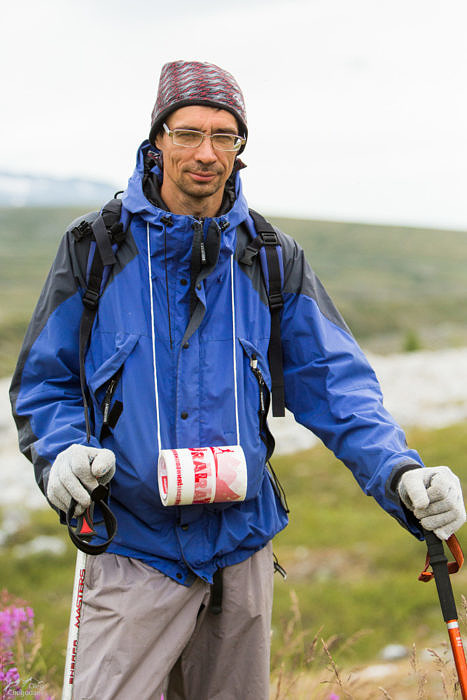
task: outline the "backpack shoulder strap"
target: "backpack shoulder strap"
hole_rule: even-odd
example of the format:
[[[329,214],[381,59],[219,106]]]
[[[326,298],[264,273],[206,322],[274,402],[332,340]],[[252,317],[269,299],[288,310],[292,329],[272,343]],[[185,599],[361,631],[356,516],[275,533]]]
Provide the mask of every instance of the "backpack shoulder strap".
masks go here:
[[[71,231],[78,242],[84,238],[91,238],[91,243],[95,242],[95,246],[90,246],[88,264],[87,285],[82,298],[84,308],[81,318],[79,332],[79,352],[80,382],[85,418],[87,440],[89,444],[91,435],[90,414],[90,403],[88,399],[88,390],[85,377],[85,356],[88,345],[102,290],[102,284],[105,267],[109,270],[117,262],[113,246],[119,246],[124,240],[126,233],[120,221],[122,203],[120,199],[114,198],[107,203],[92,222],[84,220]]]
[[[249,212],[254,224],[257,235],[248,245],[240,262],[247,265],[253,265],[259,252],[271,316],[271,332],[268,350],[268,359],[271,373],[272,389],[272,408],[274,417],[280,417],[285,415],[285,403],[282,347],[280,323],[281,311],[284,304],[282,293],[283,279],[282,248],[277,233],[271,224],[260,214],[250,209]]]

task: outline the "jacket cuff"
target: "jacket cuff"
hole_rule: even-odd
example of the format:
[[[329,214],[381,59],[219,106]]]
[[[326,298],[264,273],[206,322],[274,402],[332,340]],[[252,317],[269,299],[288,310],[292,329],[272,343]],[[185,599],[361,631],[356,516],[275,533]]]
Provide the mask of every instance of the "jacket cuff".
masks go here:
[[[398,491],[398,485],[402,475],[408,471],[420,468],[423,468],[423,466],[417,463],[407,463],[403,465],[399,465],[393,469],[389,477],[388,482],[388,496],[394,495],[397,499],[399,498]]]
[[[392,471],[388,479],[386,487],[386,495],[389,498],[399,506],[403,512],[408,525],[419,533],[419,537],[423,538],[423,532],[419,522],[411,510],[407,508],[400,498],[398,491],[398,485],[403,474],[409,471],[416,469],[424,468],[421,464],[413,462],[397,465]],[[405,523],[400,521],[403,526],[406,527]]]

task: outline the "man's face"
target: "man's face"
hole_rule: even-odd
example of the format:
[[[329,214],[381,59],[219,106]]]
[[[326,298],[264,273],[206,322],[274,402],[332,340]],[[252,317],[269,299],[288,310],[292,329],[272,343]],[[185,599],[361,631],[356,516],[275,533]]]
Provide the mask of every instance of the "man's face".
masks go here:
[[[190,148],[174,145],[170,136],[164,132],[156,136],[156,146],[162,151],[164,171],[162,195],[166,203],[174,213],[195,213],[191,211],[174,211],[173,202],[178,203],[185,202],[185,209],[192,202],[195,207],[202,202],[209,205],[210,215],[214,215],[220,207],[225,184],[232,171],[237,152],[215,150],[212,146],[211,139],[205,138],[197,148]],[[205,106],[194,105],[181,108],[170,114],[165,123],[171,129],[187,129],[199,131],[209,135],[220,133],[238,134],[238,126],[235,117],[228,111]]]

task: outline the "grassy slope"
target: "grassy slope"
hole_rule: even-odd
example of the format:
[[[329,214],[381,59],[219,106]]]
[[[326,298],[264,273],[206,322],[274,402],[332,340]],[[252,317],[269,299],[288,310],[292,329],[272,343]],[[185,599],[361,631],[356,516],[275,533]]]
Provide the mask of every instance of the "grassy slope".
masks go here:
[[[324,624],[323,636],[342,635],[344,640],[361,630],[370,630],[351,649],[359,657],[368,657],[386,644],[395,643],[426,645],[433,634],[444,631],[434,586],[418,582],[417,577],[424,565],[425,546],[403,529],[358,488],[351,475],[325,448],[321,447],[292,457],[276,458],[275,464],[288,494],[292,513],[289,527],[277,537],[275,550],[281,562],[290,574],[287,583],[276,581],[276,626],[287,608],[290,587],[298,593],[304,625],[315,633]],[[465,424],[431,432],[415,431],[409,437],[409,444],[416,447],[427,465],[448,464],[454,468],[463,482],[467,482],[467,467],[464,456],[467,448],[467,429]],[[455,592],[466,594],[467,574],[462,571],[454,579]]]
[[[283,660],[283,632],[291,617],[290,591],[297,592],[305,637],[310,640],[317,633],[326,639],[337,636],[332,650],[336,661],[352,665],[363,660],[375,659],[377,652],[388,643],[416,644],[421,649],[446,639],[434,585],[418,583],[417,577],[424,565],[425,547],[382,511],[373,500],[362,494],[349,472],[323,446],[294,456],[275,458],[274,464],[287,491],[291,513],[290,525],[275,540],[275,551],[289,575],[285,582],[276,574],[273,625],[273,657]],[[61,680],[74,566],[74,552],[64,528],[60,527],[52,510],[33,514],[32,523],[10,538],[0,552],[1,586],[28,600],[36,611],[38,621],[45,625],[43,655],[46,669],[56,669],[53,674],[58,684]],[[463,425],[430,432],[418,431],[409,436],[409,443],[416,446],[428,464],[449,463],[466,482],[467,429]],[[63,536],[68,550],[64,556],[34,555],[25,560],[16,558],[14,547],[39,534]],[[467,574],[462,571],[452,580],[458,601],[461,593],[467,593]],[[345,647],[345,642],[364,629],[366,633],[352,645]],[[300,626],[295,626],[294,639],[300,639]]]

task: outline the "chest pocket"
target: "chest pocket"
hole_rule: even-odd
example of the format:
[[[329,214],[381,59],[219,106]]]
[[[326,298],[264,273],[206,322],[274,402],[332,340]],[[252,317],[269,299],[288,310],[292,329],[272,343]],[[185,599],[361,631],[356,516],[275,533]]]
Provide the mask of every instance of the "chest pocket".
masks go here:
[[[256,420],[260,437],[266,445],[268,451],[265,459],[268,459],[274,448],[274,440],[267,426],[267,417],[270,401],[270,384],[271,380],[268,366],[263,354],[249,341],[243,338],[238,338],[243,349],[245,362],[244,371],[245,381],[252,386],[252,391],[251,395],[257,397],[255,401],[254,409],[257,414]]]
[[[140,337],[139,334],[130,334],[126,335],[120,334],[103,333],[99,335],[101,341],[99,350],[101,355],[105,357],[88,379],[87,382],[94,401],[94,422],[95,432],[101,440],[110,434],[110,429],[115,427],[123,410],[122,392],[118,390],[126,361],[134,349]]]

